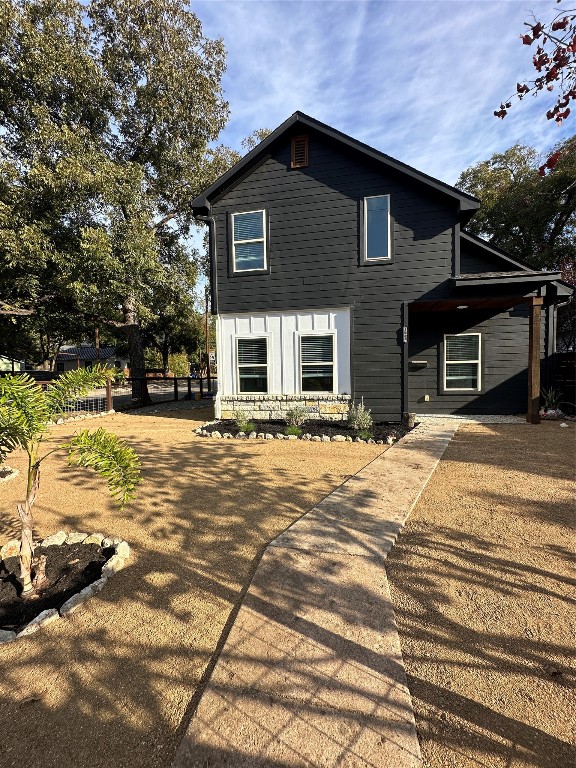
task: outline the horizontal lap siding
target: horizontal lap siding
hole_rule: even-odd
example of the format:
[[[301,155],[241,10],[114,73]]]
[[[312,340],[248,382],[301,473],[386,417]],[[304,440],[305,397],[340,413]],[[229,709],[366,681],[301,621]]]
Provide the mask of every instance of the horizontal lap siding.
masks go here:
[[[463,311],[456,313],[448,312],[414,316],[410,318],[409,360],[427,360],[427,368],[417,370],[409,364],[409,380],[410,410],[419,413],[515,414],[526,412],[527,393],[528,317],[526,312],[507,312],[495,315],[489,315]],[[442,393],[443,358],[442,345],[444,333],[460,333],[465,332],[480,332],[482,336],[482,392],[454,392]],[[422,400],[424,393],[431,397],[428,402]],[[542,354],[544,337],[544,328],[542,338]]]
[[[310,135],[310,167],[299,170],[289,170],[290,150],[288,142],[212,206],[217,225],[218,301],[220,313],[232,313],[351,306],[353,311],[352,350],[353,393],[357,400],[362,397],[376,419],[397,419],[401,414],[402,365],[399,335],[401,328],[401,303],[424,296],[442,296],[447,294],[453,256],[453,229],[456,211],[452,203],[422,186],[391,171],[385,174],[377,172],[358,155],[343,150],[335,144]],[[231,276],[228,264],[228,212],[267,209],[269,274]],[[359,266],[359,216],[362,198],[378,194],[390,194],[394,228],[394,263]]]

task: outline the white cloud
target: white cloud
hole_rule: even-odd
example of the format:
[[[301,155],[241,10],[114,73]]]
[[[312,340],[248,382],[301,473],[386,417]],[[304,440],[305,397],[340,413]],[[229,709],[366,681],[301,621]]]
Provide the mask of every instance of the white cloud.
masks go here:
[[[481,0],[406,0],[371,2],[363,1],[275,0],[213,0],[193,3],[208,36],[222,35],[228,49],[228,69],[224,83],[231,108],[231,119],[222,139],[237,148],[242,138],[260,127],[274,128],[298,109],[440,179],[453,183],[462,169],[520,141],[543,150],[573,132],[570,120],[559,129],[545,120],[545,98],[530,99],[515,105],[503,122],[492,116],[500,101],[514,92],[516,82],[531,76],[531,51],[517,38],[529,13],[524,2]],[[531,0],[532,7],[547,17],[553,4]]]

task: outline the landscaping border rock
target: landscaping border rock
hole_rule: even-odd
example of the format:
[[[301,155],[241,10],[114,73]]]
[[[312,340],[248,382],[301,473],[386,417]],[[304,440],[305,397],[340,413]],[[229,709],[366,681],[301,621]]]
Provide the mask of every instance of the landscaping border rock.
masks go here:
[[[207,429],[224,423],[230,424],[229,420],[215,420],[205,423],[194,430],[195,434],[201,437],[208,437],[218,440],[298,440],[316,442],[350,442],[391,446],[414,428],[401,423],[388,425],[390,434],[383,435],[381,439],[363,438],[353,434],[319,434],[313,435],[309,432],[304,432],[300,435],[286,435],[283,431],[267,432],[252,431],[248,434],[242,431],[234,433],[217,429]],[[325,425],[334,429],[335,423]]]
[[[116,536],[105,537],[100,532],[89,535],[85,533],[58,531],[33,546],[55,546],[72,543],[95,544],[104,548],[113,548],[115,553],[104,563],[101,577],[70,598],[58,609],[49,609],[39,614],[17,633],[12,631],[0,630],[0,644],[4,644],[35,633],[43,627],[60,618],[66,618],[76,611],[88,599],[102,590],[110,577],[117,573],[125,567],[126,561],[130,555],[130,545],[120,537]],[[0,560],[10,556],[19,555],[20,542],[18,539],[11,539],[0,548]]]
[[[111,409],[107,411],[101,411],[93,413],[81,413],[69,412],[72,414],[65,417],[60,417],[55,420],[48,421],[48,426],[51,426],[63,424],[74,421],[96,418],[113,415],[116,413],[115,409]]]
[[[0,483],[7,482],[17,477],[20,473],[18,469],[15,469],[6,464],[0,465]]]

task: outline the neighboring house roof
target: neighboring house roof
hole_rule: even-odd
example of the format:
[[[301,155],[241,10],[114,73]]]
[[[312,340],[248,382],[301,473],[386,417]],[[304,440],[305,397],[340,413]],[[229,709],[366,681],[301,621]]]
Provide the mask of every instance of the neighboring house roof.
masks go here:
[[[361,153],[369,159],[410,177],[454,199],[459,203],[462,222],[468,221],[480,205],[480,200],[455,188],[381,152],[315,119],[300,112],[296,112],[285,121],[227,172],[192,202],[195,216],[209,212],[211,200],[222,191],[230,187],[244,176],[251,166],[256,164],[268,153],[271,146],[286,133],[295,127],[311,129],[337,141]]]
[[[97,354],[96,347],[92,346],[83,345],[76,347],[67,347],[61,350],[57,357],[57,362],[62,362],[79,359],[82,360],[104,360],[115,356],[116,351],[114,347],[100,347]]]

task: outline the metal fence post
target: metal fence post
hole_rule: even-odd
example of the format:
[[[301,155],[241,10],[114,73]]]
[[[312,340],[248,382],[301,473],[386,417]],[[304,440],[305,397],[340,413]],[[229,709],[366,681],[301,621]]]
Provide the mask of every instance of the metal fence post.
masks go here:
[[[109,411],[113,409],[112,385],[111,381],[109,378],[106,382],[106,410]]]

